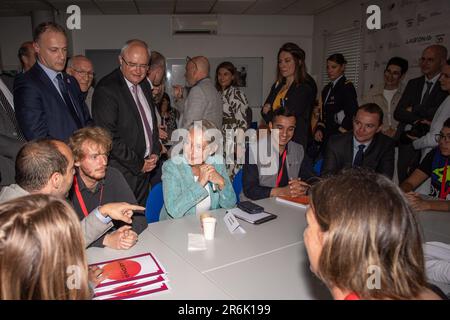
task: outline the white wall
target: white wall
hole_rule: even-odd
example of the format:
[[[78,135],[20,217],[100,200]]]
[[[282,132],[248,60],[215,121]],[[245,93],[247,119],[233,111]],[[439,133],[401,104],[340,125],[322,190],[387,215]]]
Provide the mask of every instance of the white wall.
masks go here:
[[[210,57],[264,57],[263,76],[263,100],[266,97],[275,78],[276,62],[276,55],[279,48],[282,44],[289,41],[299,44],[307,53],[307,67],[311,66],[313,39],[313,16],[258,16],[224,15],[219,16],[219,31],[217,36],[171,36],[170,15],[101,15],[95,16],[87,15],[81,17],[81,30],[72,31],[72,42],[73,54],[84,54],[85,49],[116,49],[121,47],[125,41],[131,38],[139,38],[148,42],[151,48],[159,51],[169,58],[181,58],[186,56],[203,55]],[[16,54],[21,43],[32,38],[31,17],[9,17],[0,19],[0,51],[4,69],[19,69],[19,63]]]
[[[32,40],[32,36],[31,17],[2,17],[0,20],[0,60],[2,69],[9,70],[18,70],[20,67],[20,63],[17,57],[17,53],[20,46],[23,42]]]
[[[332,32],[352,27],[355,20],[361,20],[361,4],[362,0],[348,0],[332,8],[314,16],[313,39],[314,39],[313,43],[312,52],[314,53],[312,61],[312,73],[317,76],[317,83],[319,87],[321,91],[322,76],[321,78],[322,71],[325,67],[326,59],[324,55],[325,49],[324,31]]]
[[[139,38],[148,42],[151,48],[159,51],[169,58],[182,58],[186,56],[204,55],[208,57],[264,57],[263,76],[263,100],[267,95],[274,80],[277,60],[276,55],[279,48],[283,43],[290,41],[298,43],[308,54],[307,64],[309,67],[311,57],[313,29],[313,16],[245,16],[225,15],[219,16],[219,30],[217,36],[200,35],[196,36],[179,35],[175,36],[171,35],[170,16],[166,15],[141,15],[137,16],[83,16],[81,30],[73,31],[72,36],[74,54],[83,54],[85,49],[116,49],[122,47],[125,41],[131,38]]]

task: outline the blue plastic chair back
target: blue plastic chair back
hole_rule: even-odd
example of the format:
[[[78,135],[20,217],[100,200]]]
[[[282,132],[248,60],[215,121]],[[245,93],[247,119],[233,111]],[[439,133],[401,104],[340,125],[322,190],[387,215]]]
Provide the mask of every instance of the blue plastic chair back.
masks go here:
[[[319,160],[315,162],[313,169],[314,173],[318,176],[322,175],[321,174],[323,163],[323,158],[319,159]]]
[[[241,192],[243,187],[242,182],[243,170],[241,169],[235,176],[232,184],[233,186],[234,191],[236,195],[236,203],[239,203],[240,201],[239,196]]]
[[[160,212],[164,203],[163,192],[162,187],[162,183],[160,182],[151,188],[149,195],[146,202],[146,208],[145,212],[146,218],[148,223],[158,222],[160,217]]]

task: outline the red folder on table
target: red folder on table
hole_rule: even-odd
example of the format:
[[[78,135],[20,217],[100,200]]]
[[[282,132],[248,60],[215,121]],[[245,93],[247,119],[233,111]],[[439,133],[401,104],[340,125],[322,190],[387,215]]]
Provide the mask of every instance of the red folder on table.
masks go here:
[[[282,203],[285,203],[291,205],[297,206],[302,208],[306,208],[309,204],[309,196],[290,197],[278,196],[280,197],[276,197],[276,200]]]
[[[164,271],[154,256],[150,253],[144,253],[146,254],[137,255],[119,259],[112,260],[90,265],[91,266],[96,266],[103,269],[103,272],[106,277],[97,287],[98,289],[112,286],[117,287],[117,285],[124,285],[131,281],[135,281],[146,278],[153,277],[164,274]]]
[[[99,296],[94,297],[94,300],[119,300],[132,299],[153,294],[164,291],[169,290],[167,283],[163,282],[157,282],[159,283],[152,284],[145,286],[141,287],[118,292],[107,295]]]

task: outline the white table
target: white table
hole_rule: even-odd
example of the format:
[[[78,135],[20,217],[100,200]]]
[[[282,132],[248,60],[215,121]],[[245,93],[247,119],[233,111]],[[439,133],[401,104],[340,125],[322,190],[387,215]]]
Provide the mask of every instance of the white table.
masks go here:
[[[226,299],[230,299],[230,296],[224,293],[224,291],[214,284],[205,276],[194,268],[180,257],[163,243],[146,230],[140,235],[138,243],[133,247],[127,251],[108,249],[110,248],[90,248],[86,251],[89,264],[136,255],[147,252],[152,252],[162,265],[167,273],[168,283],[170,290],[152,295],[152,299],[212,300]]]
[[[326,286],[317,278],[312,275],[309,262],[303,243],[297,243],[268,253],[253,257],[249,259],[211,271],[205,272],[205,275],[221,288],[234,299],[322,299],[333,299]]]
[[[422,228],[424,241],[437,241],[446,243],[450,243],[450,212],[422,212],[417,214],[418,220]]]
[[[244,260],[303,241],[303,231],[306,226],[305,210],[288,205],[278,203],[273,199],[265,199],[258,202],[266,211],[277,214],[278,218],[259,225],[253,225],[244,221],[238,220],[246,231],[246,234],[230,234],[223,220],[226,210],[220,209],[212,212],[217,219],[216,233],[214,241],[207,241],[207,250],[196,252],[188,251],[188,233],[201,233],[200,221],[198,216],[193,215],[180,219],[163,221],[158,223],[150,224],[148,228],[149,231],[197,269],[202,272],[208,271]]]
[[[127,251],[94,248],[88,249],[88,262],[92,263],[148,252],[153,252],[166,269],[169,275],[171,290],[154,297],[160,299],[331,299],[328,289],[309,271],[309,264],[303,242],[303,232],[306,226],[305,209],[281,203],[272,198],[256,201],[267,211],[278,215],[278,218],[259,225],[253,225],[240,220],[239,221],[247,233],[243,235],[230,234],[223,220],[226,211],[222,209],[211,212],[217,219],[216,235],[214,240],[207,242],[207,251],[188,251],[187,233],[201,233],[199,218],[195,216],[190,216],[180,219],[153,223],[140,235],[138,245]],[[425,241],[441,241],[450,243],[450,214],[444,213],[427,212],[418,214],[418,220],[423,228]]]

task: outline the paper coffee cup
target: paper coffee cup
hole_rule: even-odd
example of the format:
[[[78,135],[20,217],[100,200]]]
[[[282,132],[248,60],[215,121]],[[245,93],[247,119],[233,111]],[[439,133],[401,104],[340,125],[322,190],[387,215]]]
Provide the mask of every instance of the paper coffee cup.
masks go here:
[[[209,213],[201,213],[199,216],[200,220],[200,224],[203,231],[203,221],[205,218],[214,217]]]
[[[206,240],[213,240],[214,238],[216,222],[216,218],[212,217],[207,217],[203,219],[202,218],[202,223],[204,236]]]

